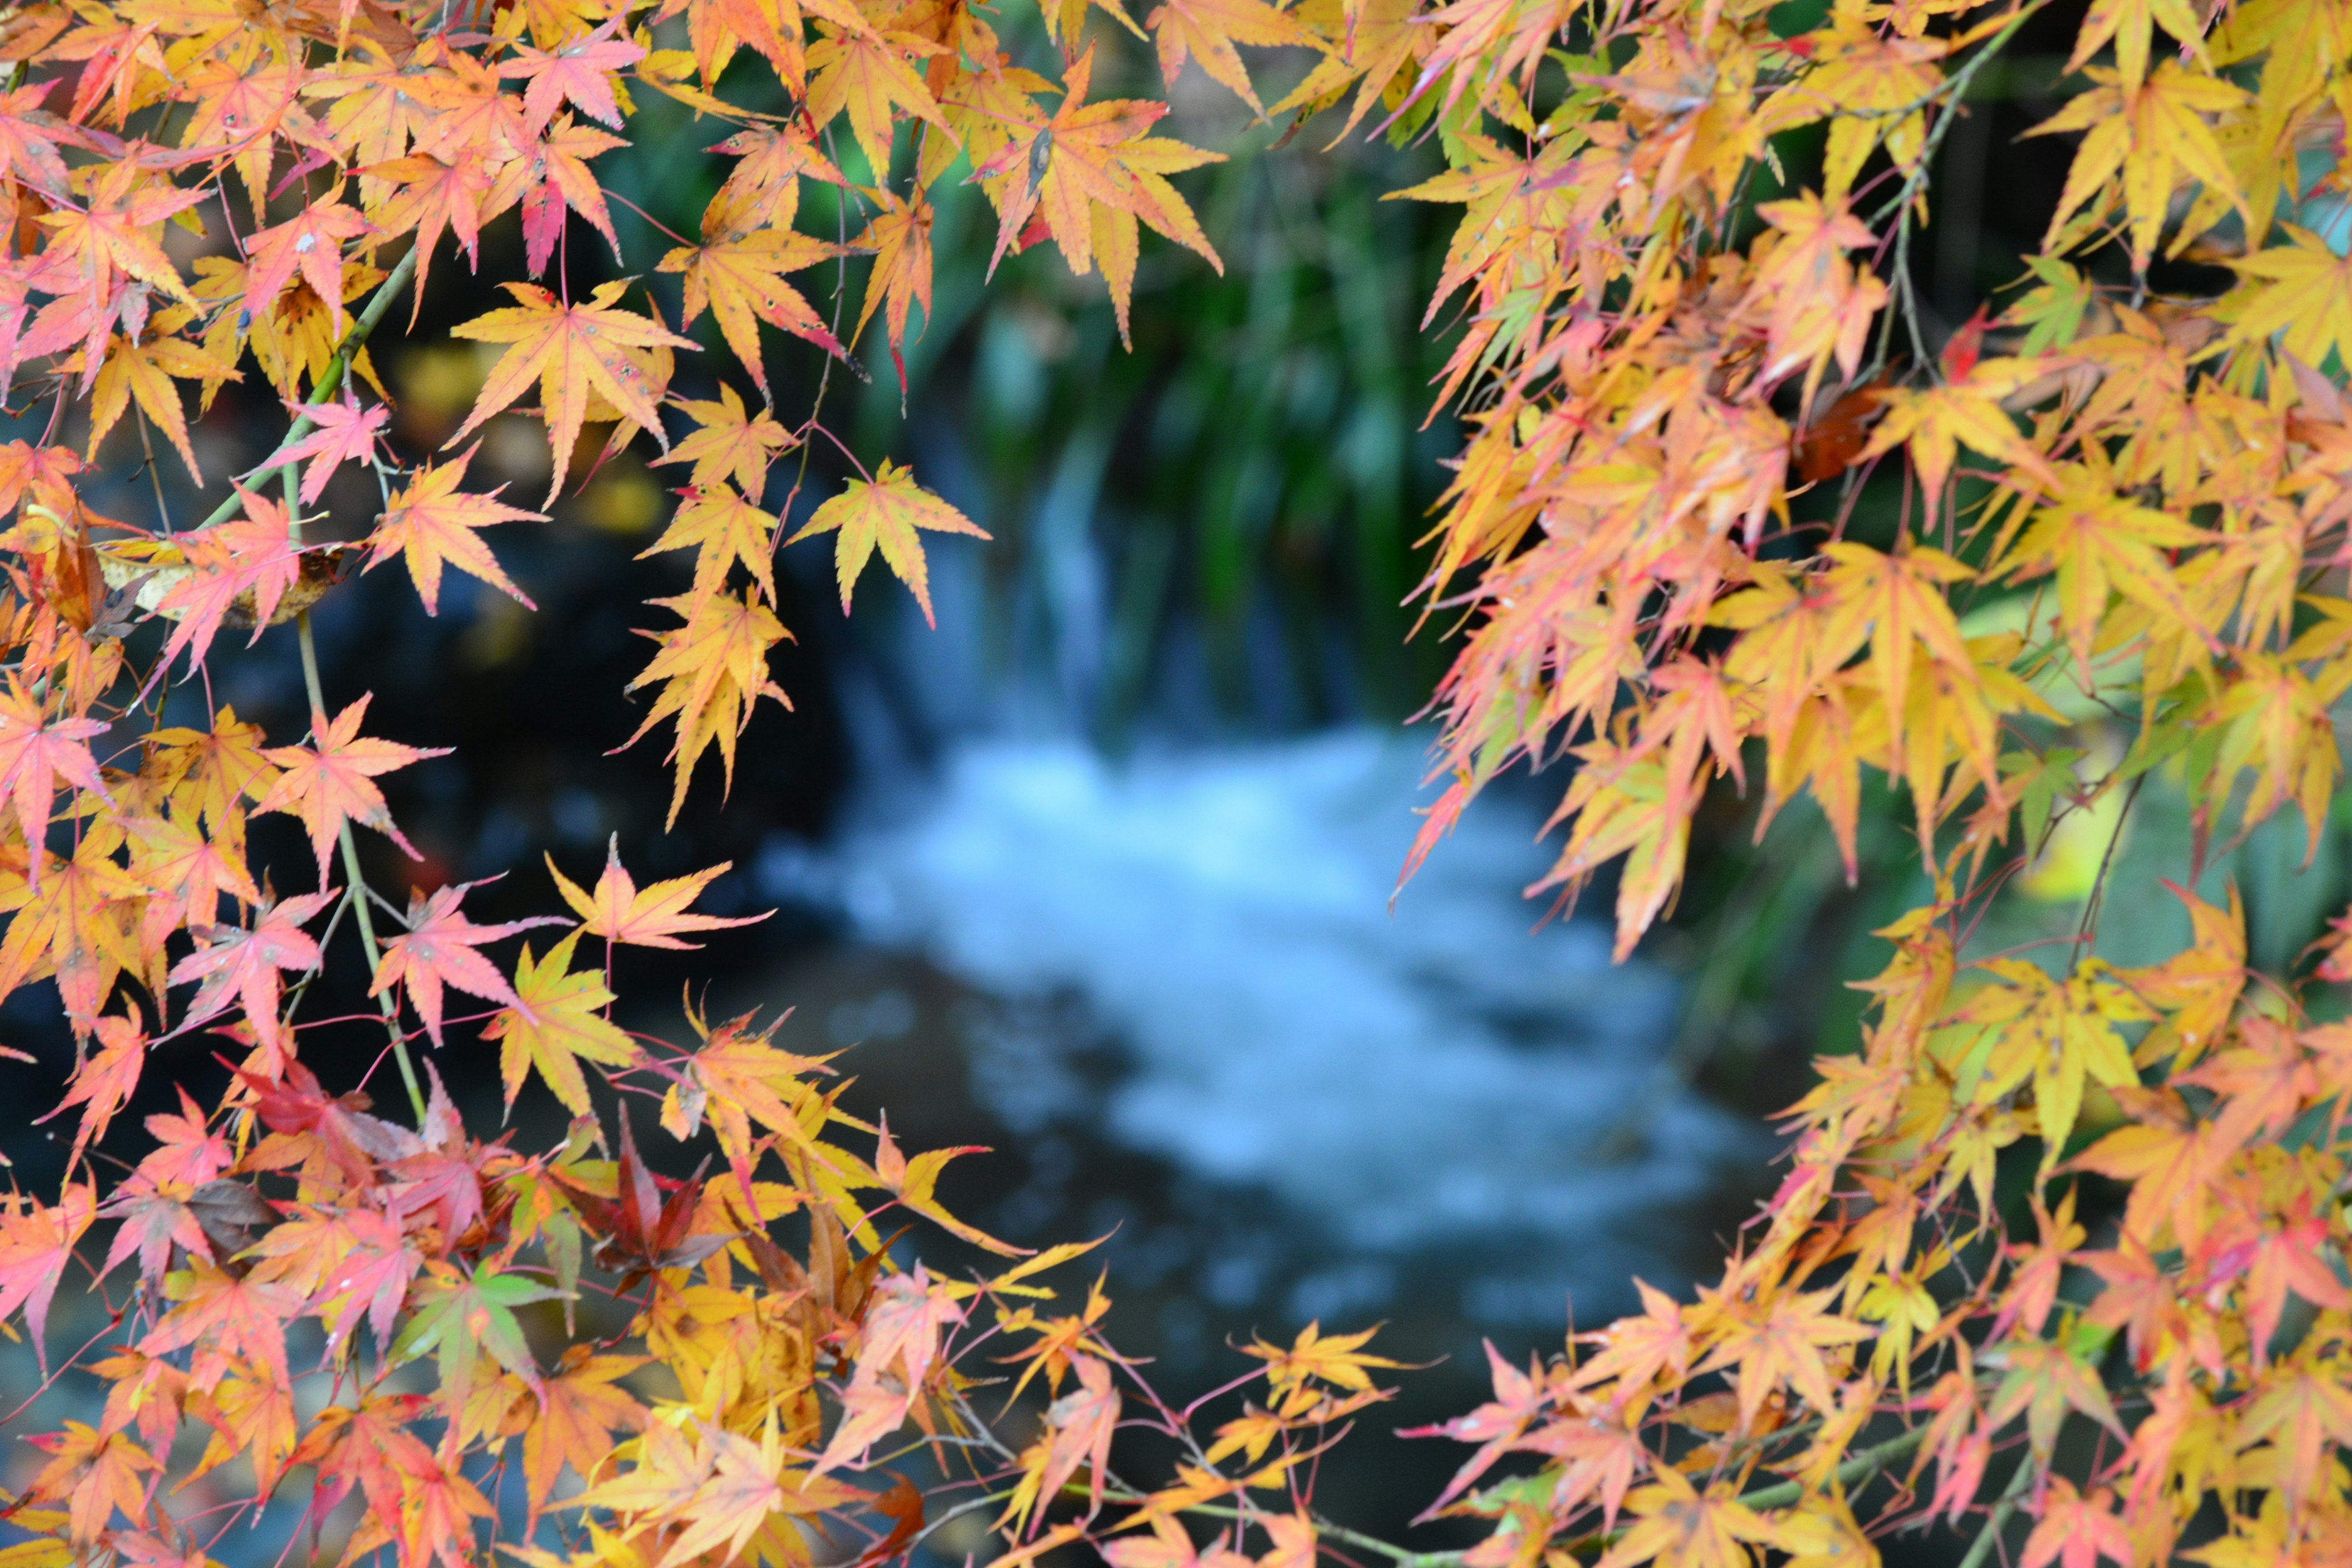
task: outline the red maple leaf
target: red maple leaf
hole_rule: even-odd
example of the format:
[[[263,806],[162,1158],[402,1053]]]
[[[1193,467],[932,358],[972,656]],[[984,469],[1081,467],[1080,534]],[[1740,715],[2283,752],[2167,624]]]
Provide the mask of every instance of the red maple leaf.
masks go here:
[[[262,469],[288,466],[308,459],[299,491],[304,504],[315,504],[336,470],[347,460],[368,458],[377,435],[389,418],[389,405],[379,405],[362,411],[347,390],[344,401],[304,405],[296,412],[316,426],[310,434],[282,446],[260,465]]]
[[[250,646],[271,623],[282,596],[298,580],[300,570],[300,549],[293,541],[287,509],[236,485],[244,514],[236,520],[178,536],[175,542],[187,567],[186,574],[172,584],[155,609],[158,615],[179,621],[156,668],[161,673],[186,648],[191,669],[205,661],[211,642],[232,608],[244,595],[252,595]]]
[[[348,820],[383,831],[413,859],[423,858],[394,824],[382,794],[372,778],[425,759],[447,754],[447,748],[419,749],[358,733],[373,695],[372,691],[343,710],[331,721],[314,710],[312,726],[313,745],[274,748],[264,754],[284,771],[256,809],[261,812],[281,811],[299,816],[307,826],[320,868],[321,889],[326,884],[329,847]]]
[[[360,213],[332,199],[307,205],[296,217],[256,233],[249,241],[247,282],[240,316],[246,323],[267,315],[289,280],[298,273],[330,309],[332,332],[339,337],[344,330],[341,243],[372,230],[373,226]]]
[[[377,968],[370,994],[381,994],[395,984],[404,984],[435,1046],[441,1046],[444,984],[534,1016],[499,969],[476,951],[480,944],[541,926],[566,923],[556,917],[541,917],[488,926],[476,925],[457,906],[476,883],[442,887],[427,898],[413,892],[406,932],[388,942]]]
[[[5,693],[0,695],[0,791],[13,805],[26,844],[39,845],[46,839],[58,775],[63,775],[69,784],[110,800],[86,742],[110,728],[105,722],[85,718],[47,719],[45,702],[28,693],[12,670]],[[43,856],[32,856],[27,879],[37,890]]]
[[[0,1321],[22,1310],[44,1371],[47,1365],[43,1342],[48,1308],[75,1245],[95,1217],[96,1199],[91,1187],[68,1186],[54,1207],[35,1202],[0,1213]]]
[[[201,946],[172,968],[169,983],[202,982],[187,1010],[183,1028],[219,1015],[234,1001],[240,1004],[268,1061],[283,1058],[279,1014],[280,970],[308,972],[322,963],[320,946],[300,927],[332,900],[334,894],[323,891],[257,906],[250,929],[216,926],[197,933]]]
[[[625,123],[614,92],[612,75],[646,58],[645,47],[616,35],[623,16],[618,13],[594,33],[569,37],[551,52],[518,43],[515,57],[499,66],[499,76],[529,78],[524,95],[524,124],[534,138],[543,130],[562,102],[568,101],[582,113],[616,129]]]

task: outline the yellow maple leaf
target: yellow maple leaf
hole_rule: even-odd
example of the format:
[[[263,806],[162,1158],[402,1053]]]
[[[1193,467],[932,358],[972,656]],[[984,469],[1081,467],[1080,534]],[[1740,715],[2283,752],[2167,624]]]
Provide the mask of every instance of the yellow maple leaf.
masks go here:
[[[836,574],[845,614],[850,610],[855,583],[877,547],[889,568],[913,593],[929,624],[937,625],[928,590],[927,566],[918,530],[961,533],[986,540],[992,537],[944,500],[916,484],[910,470],[884,458],[870,481],[851,479],[841,493],[820,507],[787,543],[836,530]]]

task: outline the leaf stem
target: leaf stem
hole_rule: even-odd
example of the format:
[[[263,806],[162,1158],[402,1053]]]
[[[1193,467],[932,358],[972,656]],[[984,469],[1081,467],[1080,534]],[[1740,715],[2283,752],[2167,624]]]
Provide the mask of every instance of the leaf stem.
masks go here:
[[[414,278],[419,258],[418,247],[412,246],[348,329],[334,355],[302,406],[306,410],[325,404],[339,391],[353,360],[389,310],[394,299]],[[231,520],[242,503],[234,491],[199,526],[205,529]],[[279,446],[280,449],[310,433],[315,426],[307,412],[298,413]],[[299,538],[300,521],[289,504],[289,523]]]
[[[2021,1459],[2001,1497],[1995,1504],[1986,1523],[1961,1561],[1958,1568],[1979,1568],[1997,1542],[2000,1532],[2018,1506],[2018,1500],[2026,1489],[2034,1470],[2031,1453]]]
[[[317,406],[335,395],[354,358],[415,273],[420,251],[413,245],[347,331],[329,366],[317,382],[306,406]],[[339,844],[351,906],[372,979],[381,964],[381,949],[375,934],[367,889],[350,824],[339,824]],[[421,1126],[426,1117],[426,1104],[398,1016],[397,1005],[389,990],[376,996],[413,1112]],[[306,691],[316,726],[324,726],[327,709],[310,614],[306,608],[296,616],[296,630]],[[302,529],[296,464],[287,462],[279,470],[290,536],[299,542]],[[296,416],[280,447],[298,440],[312,427],[310,418],[304,413]],[[226,521],[241,502],[234,493],[204,526]],[[324,735],[313,734],[313,740],[323,745]]]
[[[1864,1480],[1894,1461],[1916,1450],[1925,1441],[1930,1428],[1924,1424],[1853,1456],[1832,1472],[1842,1489]],[[1752,1510],[1789,1506],[1802,1500],[1809,1490],[1801,1480],[1790,1480],[1743,1494],[1738,1500],[1743,1506]]]

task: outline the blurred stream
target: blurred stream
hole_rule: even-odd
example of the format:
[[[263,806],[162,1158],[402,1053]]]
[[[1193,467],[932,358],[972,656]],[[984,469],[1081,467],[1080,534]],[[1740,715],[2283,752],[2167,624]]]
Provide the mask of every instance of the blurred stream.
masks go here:
[[[1546,863],[1534,814],[1508,798],[1475,813],[1389,907],[1413,818],[1421,754],[1409,738],[1356,727],[1297,740],[1142,753],[1116,763],[1075,741],[973,741],[956,748],[932,781],[817,851],[781,839],[762,857],[755,880],[766,899],[838,909],[852,941],[802,963],[775,992],[801,1008],[785,1031],[795,1049],[856,1047],[842,1063],[903,1128],[911,1113],[955,1141],[998,1140],[1026,1178],[994,1194],[986,1223],[1024,1242],[1116,1230],[1113,1279],[1167,1291],[1163,1330],[1180,1342],[1212,1314],[1225,1330],[1405,1315],[1418,1323],[1425,1352],[1475,1355],[1477,1334],[1553,1341],[1570,1310],[1588,1324],[1631,1306],[1634,1274],[1675,1289],[1711,1264],[1769,1150],[1759,1128],[1654,1078],[1676,1004],[1673,981],[1643,962],[1611,967],[1604,927],[1577,920],[1532,928],[1544,908],[1519,896]],[[963,1079],[980,1132],[934,1110],[942,1069]],[[1631,1156],[1607,1163],[1598,1148],[1639,1107]]]

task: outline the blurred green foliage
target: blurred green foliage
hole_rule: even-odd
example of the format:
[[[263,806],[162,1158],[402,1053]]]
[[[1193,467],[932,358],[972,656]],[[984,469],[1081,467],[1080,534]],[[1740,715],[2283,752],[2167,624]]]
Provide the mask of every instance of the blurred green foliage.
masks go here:
[[[1459,442],[1451,417],[1428,418],[1450,331],[1421,327],[1454,213],[1381,197],[1441,166],[1427,138],[1319,147],[1337,125],[1317,121],[1292,146],[1193,69],[1177,82],[1170,132],[1229,158],[1181,181],[1225,264],[1222,274],[1180,248],[1147,239],[1137,281],[1131,349],[1122,347],[1099,278],[1073,279],[1050,243],[1008,258],[989,279],[996,218],[960,161],[929,193],[936,206],[934,307],[908,342],[903,394],[877,325],[856,347],[867,381],[833,374],[824,417],[862,461],[906,459],[997,538],[983,552],[985,644],[1005,667],[1066,661],[1073,647],[1093,649],[1066,695],[1074,721],[1115,745],[1149,712],[1196,709],[1246,730],[1286,730],[1352,717],[1402,720],[1427,699],[1444,657],[1435,626],[1413,637],[1414,542]],[[599,162],[608,186],[667,228],[690,235],[717,182],[716,162],[701,153],[724,130],[667,100],[639,106],[650,133]],[[1110,32],[1098,40],[1097,98],[1159,91],[1156,64],[1133,42]],[[856,194],[805,181],[797,227],[854,240],[871,205]],[[867,264],[856,258],[797,276],[819,310],[854,323]],[[797,423],[824,374],[818,354],[793,342],[777,384],[780,417]],[[824,500],[847,465],[820,442],[799,507]],[[635,213],[616,211],[630,254],[656,254],[672,240]],[[1045,47],[1027,12],[998,18],[1015,59]],[[833,149],[854,181],[872,177],[845,136]],[[1305,65],[1262,55],[1270,86]],[[788,460],[767,500],[779,505],[795,478]],[[674,313],[668,279],[651,286]]]

